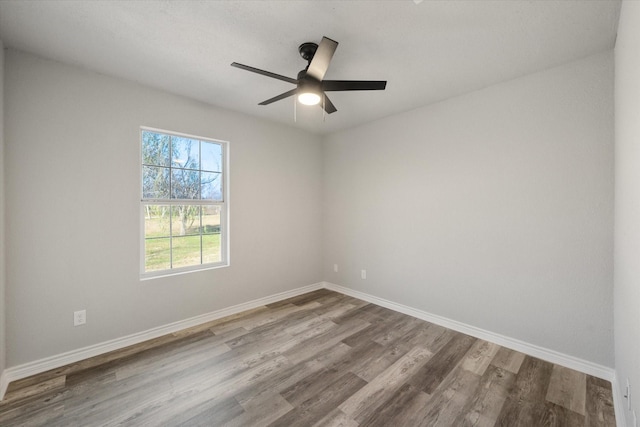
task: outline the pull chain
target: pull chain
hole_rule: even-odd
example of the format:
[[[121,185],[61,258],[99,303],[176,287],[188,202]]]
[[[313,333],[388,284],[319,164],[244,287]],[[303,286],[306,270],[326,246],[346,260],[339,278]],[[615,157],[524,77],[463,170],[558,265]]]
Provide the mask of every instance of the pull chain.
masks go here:
[[[322,107],[323,113],[322,111],[323,117],[323,124],[326,120],[326,96],[324,92],[322,93],[323,109]]]

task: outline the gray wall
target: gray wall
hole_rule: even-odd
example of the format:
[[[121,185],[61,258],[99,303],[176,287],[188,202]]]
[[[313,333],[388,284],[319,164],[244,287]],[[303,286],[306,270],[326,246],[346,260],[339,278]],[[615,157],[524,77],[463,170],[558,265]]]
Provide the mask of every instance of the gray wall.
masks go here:
[[[321,276],[321,199],[322,159],[320,138],[301,131],[223,110],[133,83],[9,50],[5,59],[5,124],[7,253],[7,363],[10,367],[105,341],[320,281]],[[145,281],[139,281],[140,210],[139,177],[139,128],[143,125],[230,141],[231,169],[231,267]],[[87,308],[87,325],[73,328],[72,311]]]
[[[5,302],[5,227],[4,184],[5,180],[4,165],[4,70],[4,47],[2,41],[0,41],[0,375],[6,367],[5,313],[6,309]]]
[[[616,196],[615,211],[615,284],[614,288],[615,328],[615,367],[621,396],[623,396],[628,378],[632,388],[632,407],[640,417],[640,6],[639,2],[625,1],[622,6],[615,53],[615,100],[616,118],[615,123],[616,139],[615,143],[616,181],[615,192]],[[633,416],[625,410],[627,423],[631,427]]]
[[[329,136],[324,149],[324,280],[610,367],[614,364],[612,332],[613,232],[613,52],[607,52],[575,62]],[[367,269],[367,280],[360,279],[360,269]],[[334,262],[340,271],[333,273]]]

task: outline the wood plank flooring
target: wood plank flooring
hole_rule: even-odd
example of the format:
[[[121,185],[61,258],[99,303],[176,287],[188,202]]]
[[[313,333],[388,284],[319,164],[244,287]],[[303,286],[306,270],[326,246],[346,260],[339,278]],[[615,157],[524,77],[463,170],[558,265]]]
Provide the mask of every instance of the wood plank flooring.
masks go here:
[[[533,357],[328,290],[321,290],[268,305],[14,382],[0,405],[0,426],[346,426],[615,426],[611,387],[608,382]]]

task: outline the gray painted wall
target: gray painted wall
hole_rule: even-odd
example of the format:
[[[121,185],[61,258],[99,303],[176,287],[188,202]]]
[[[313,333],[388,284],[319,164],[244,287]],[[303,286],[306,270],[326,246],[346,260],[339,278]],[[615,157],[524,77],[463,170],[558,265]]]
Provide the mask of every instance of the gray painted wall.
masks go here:
[[[5,57],[6,205],[7,285],[7,363],[10,367],[105,341],[320,281],[321,273],[321,199],[322,159],[320,138],[298,130],[237,114],[122,80],[10,50]],[[140,213],[139,175],[139,129],[142,125],[230,141],[231,169],[231,267],[140,282],[139,278]],[[87,309],[87,325],[73,328],[73,310]]]
[[[4,164],[4,68],[4,47],[2,41],[0,41],[0,375],[6,367],[5,313],[6,309],[5,302],[5,224],[4,185],[5,181]]]
[[[612,312],[613,254],[613,52],[598,55],[329,136],[324,148],[324,280],[600,364],[613,367]],[[367,269],[367,280],[360,279],[360,269]],[[332,271],[336,262],[340,272]]]
[[[632,407],[640,418],[640,119],[640,2],[625,1],[622,6],[615,53],[615,107],[616,111],[615,130],[616,134],[615,149],[616,174],[615,199],[615,284],[614,288],[615,328],[615,367],[621,396],[624,395],[627,378],[632,386]],[[625,410],[625,417],[629,426],[633,425],[632,414]]]

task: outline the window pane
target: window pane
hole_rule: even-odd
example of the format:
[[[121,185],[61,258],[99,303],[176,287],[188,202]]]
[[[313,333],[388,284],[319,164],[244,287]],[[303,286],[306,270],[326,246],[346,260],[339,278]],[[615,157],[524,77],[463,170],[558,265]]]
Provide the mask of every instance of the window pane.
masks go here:
[[[201,264],[201,235],[193,235],[191,236],[181,236],[172,238],[173,268],[197,265]]]
[[[171,268],[171,254],[169,232],[169,226],[170,212],[168,206],[158,205],[148,205],[144,207],[145,223],[145,271],[154,271],[167,269]]]
[[[209,234],[220,233],[220,206],[202,206],[202,234]]]
[[[148,199],[169,199],[169,169],[164,167],[143,166],[143,198]]]
[[[152,271],[163,270],[171,268],[171,251],[170,246],[171,242],[171,238],[150,238],[145,240],[145,271]]]
[[[201,169],[209,171],[222,172],[222,148],[220,144],[203,141],[201,143]]]
[[[169,166],[170,158],[170,139],[168,135],[147,131],[142,131],[142,148],[143,164],[162,166]]]
[[[144,208],[144,213],[145,217],[144,226],[145,239],[160,237],[170,237],[170,213],[169,206],[163,205],[146,205]]]
[[[171,169],[171,176],[172,180],[171,185],[171,197],[175,199],[199,199],[200,189],[200,174],[198,171],[182,169]]]
[[[221,261],[221,239],[220,228],[221,210],[219,206],[202,206],[202,230],[203,234],[202,239],[202,251],[203,263],[213,263]]]
[[[203,263],[212,263],[221,261],[221,253],[220,234],[209,234],[202,236],[202,253]]]
[[[199,234],[201,225],[200,218],[200,206],[196,205],[179,205],[177,206],[173,206],[171,210],[172,214],[172,236],[181,236]]]
[[[222,188],[222,173],[205,172],[201,172],[201,185],[202,199],[212,200],[219,201],[223,201]]]
[[[195,169],[199,169],[200,165],[199,152],[199,142],[200,141],[182,137],[172,136],[172,167]]]

